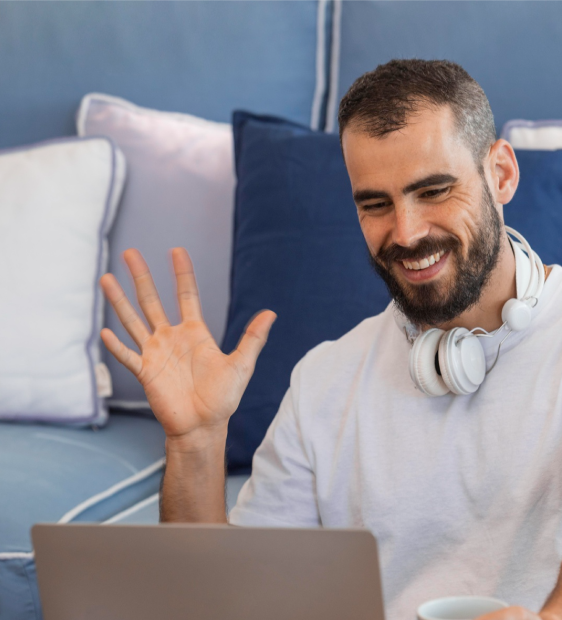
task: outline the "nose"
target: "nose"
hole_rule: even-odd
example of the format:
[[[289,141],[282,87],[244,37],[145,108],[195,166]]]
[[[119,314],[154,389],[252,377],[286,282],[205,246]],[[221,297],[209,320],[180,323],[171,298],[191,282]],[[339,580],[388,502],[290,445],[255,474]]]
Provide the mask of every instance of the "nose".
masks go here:
[[[392,231],[392,242],[403,247],[410,247],[414,245],[421,239],[427,236],[429,232],[429,223],[423,217],[422,210],[413,205],[409,205],[404,203],[395,204],[394,213],[394,219]]]

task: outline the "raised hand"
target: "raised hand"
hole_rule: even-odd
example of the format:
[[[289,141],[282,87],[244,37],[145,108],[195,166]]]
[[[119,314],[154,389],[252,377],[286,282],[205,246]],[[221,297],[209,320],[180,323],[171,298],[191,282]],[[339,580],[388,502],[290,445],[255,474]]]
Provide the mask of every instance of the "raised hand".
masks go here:
[[[110,329],[103,329],[100,336],[110,352],[135,375],[144,388],[150,406],[163,427],[168,439],[180,440],[196,431],[225,428],[230,417],[235,411],[253,373],[257,358],[266,341],[276,315],[270,311],[262,311],[250,322],[235,351],[228,355],[223,354],[212,337],[203,319],[193,267],[187,251],[176,247],[172,253],[181,321],[178,325],[171,325],[165,313],[146,262],[137,250],[131,249],[124,253],[125,260],[133,278],[138,301],[149,327],[142,321],[113,275],[107,273],[99,280],[104,292],[125,328],[139,347],[139,354],[124,345]]]

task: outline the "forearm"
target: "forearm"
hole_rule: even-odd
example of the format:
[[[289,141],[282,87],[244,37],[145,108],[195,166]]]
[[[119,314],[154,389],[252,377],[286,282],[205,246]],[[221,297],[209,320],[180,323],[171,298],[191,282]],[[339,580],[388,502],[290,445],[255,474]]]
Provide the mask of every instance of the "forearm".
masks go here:
[[[161,491],[160,508],[160,522],[217,523],[226,523],[225,484],[225,461],[226,427],[215,431],[196,431],[193,436],[176,440],[166,439],[166,468]]]
[[[548,598],[540,612],[540,617],[544,620],[562,620],[562,569],[561,567],[556,585],[554,589]]]

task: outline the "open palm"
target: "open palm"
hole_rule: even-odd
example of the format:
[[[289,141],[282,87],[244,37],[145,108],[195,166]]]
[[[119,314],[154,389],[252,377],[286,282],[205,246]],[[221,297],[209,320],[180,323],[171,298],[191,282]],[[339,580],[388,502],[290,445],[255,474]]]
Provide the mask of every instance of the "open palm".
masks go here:
[[[203,319],[192,263],[186,250],[176,247],[172,253],[181,321],[178,325],[171,325],[165,313],[146,262],[137,250],[126,250],[124,257],[134,281],[138,301],[149,327],[142,321],[113,275],[105,274],[100,282],[106,296],[112,305],[123,325],[140,349],[140,354],[126,347],[110,329],[104,329],[101,333],[102,339],[110,352],[135,375],[143,387],[152,410],[162,425],[168,438],[180,438],[197,429],[225,425],[236,409],[253,372],[257,358],[267,339],[268,333],[277,315],[270,311],[263,311],[251,321],[237,347],[230,355],[223,354],[212,337]]]

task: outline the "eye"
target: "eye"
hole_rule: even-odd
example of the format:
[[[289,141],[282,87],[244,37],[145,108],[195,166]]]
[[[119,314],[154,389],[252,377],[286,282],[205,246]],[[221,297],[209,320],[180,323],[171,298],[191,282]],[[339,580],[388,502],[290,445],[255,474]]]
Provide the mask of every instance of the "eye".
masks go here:
[[[443,187],[445,188],[440,188],[428,190],[424,191],[420,196],[422,198],[434,198],[442,196],[446,194],[450,189],[450,187]]]
[[[359,208],[363,211],[377,211],[385,208],[391,205],[391,201],[380,201],[382,202],[373,203],[365,204],[367,205],[363,205]]]

